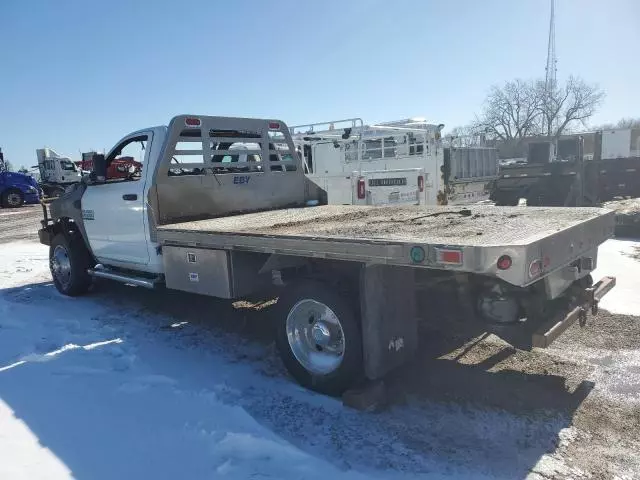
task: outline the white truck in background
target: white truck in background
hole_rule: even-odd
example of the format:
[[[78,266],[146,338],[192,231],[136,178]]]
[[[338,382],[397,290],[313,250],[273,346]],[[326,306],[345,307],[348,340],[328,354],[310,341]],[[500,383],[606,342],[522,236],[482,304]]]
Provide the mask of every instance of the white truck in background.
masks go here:
[[[51,197],[58,196],[65,192],[66,188],[81,181],[82,177],[82,171],[70,158],[59,154],[53,150],[47,147],[36,150],[38,163],[37,167],[40,174],[40,187],[45,197]]]
[[[167,125],[142,129],[123,137],[107,155],[94,155],[92,173],[47,206],[38,238],[48,246],[53,283],[62,294],[73,296],[89,292],[94,276],[152,289],[167,288],[227,299],[267,293],[279,297],[272,312],[276,343],[285,367],[300,384],[324,393],[339,394],[367,379],[378,380],[412,357],[419,345],[418,319],[442,325],[459,317],[456,329],[472,338],[486,330],[521,348],[546,347],[576,321],[584,326],[589,308],[595,314],[599,300],[616,284],[609,276],[594,284],[590,274],[597,266],[598,246],[613,234],[614,212],[595,208],[530,208],[481,206],[457,207],[334,205],[308,206],[319,201],[286,125],[278,120],[179,115]],[[107,178],[109,164],[131,156],[141,159],[141,168],[125,178]],[[447,316],[437,309],[446,305]]]
[[[489,199],[491,182],[498,176],[498,160],[497,150],[477,143],[467,146],[460,145],[461,138],[441,139],[442,124],[430,124],[423,118],[417,117],[369,125],[365,125],[361,118],[355,118],[290,127],[297,151],[303,158],[306,175],[327,192],[329,204],[391,204],[402,198],[402,203],[413,203],[427,206],[442,205],[463,205],[476,203]],[[382,191],[378,185],[396,185],[395,191]],[[373,172],[379,177],[374,181],[364,177]],[[356,188],[359,176],[364,182],[364,191],[360,181],[360,189]],[[413,202],[414,191],[418,200]]]
[[[423,129],[413,129],[407,126],[379,125],[365,126],[361,118],[348,119],[294,126],[290,128],[298,154],[302,159],[306,175],[326,194],[326,203],[340,205],[382,205],[393,204],[434,205],[436,201],[435,184],[438,180],[436,153],[431,162],[422,161],[428,156],[431,161],[430,151],[435,149],[435,137]]]

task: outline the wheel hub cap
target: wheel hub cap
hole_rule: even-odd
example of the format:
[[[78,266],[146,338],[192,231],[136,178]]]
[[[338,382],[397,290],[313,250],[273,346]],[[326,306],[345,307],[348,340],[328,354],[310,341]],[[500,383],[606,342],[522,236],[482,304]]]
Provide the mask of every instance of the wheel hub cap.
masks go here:
[[[286,319],[286,327],[288,342],[292,352],[299,363],[309,372],[324,375],[329,374],[337,369],[343,361],[345,346],[344,332],[337,316],[327,305],[312,299],[303,299],[292,307]]]
[[[325,346],[329,344],[331,339],[331,333],[328,327],[322,322],[315,322],[311,328],[312,336],[317,345]]]
[[[71,273],[71,268],[70,261],[67,250],[61,245],[57,245],[54,250],[51,260],[51,264],[50,266],[53,277],[65,287],[69,284]]]
[[[20,204],[20,197],[18,194],[14,193],[10,193],[9,195],[8,193],[7,199],[8,203],[13,206],[16,206]]]

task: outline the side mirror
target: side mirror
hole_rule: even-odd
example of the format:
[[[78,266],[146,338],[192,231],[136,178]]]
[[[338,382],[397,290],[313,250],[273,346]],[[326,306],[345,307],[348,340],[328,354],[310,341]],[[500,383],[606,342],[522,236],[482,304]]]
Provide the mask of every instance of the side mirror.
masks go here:
[[[105,183],[107,176],[107,169],[105,156],[102,154],[95,154],[93,157],[93,163],[92,170],[89,177],[91,183]]]

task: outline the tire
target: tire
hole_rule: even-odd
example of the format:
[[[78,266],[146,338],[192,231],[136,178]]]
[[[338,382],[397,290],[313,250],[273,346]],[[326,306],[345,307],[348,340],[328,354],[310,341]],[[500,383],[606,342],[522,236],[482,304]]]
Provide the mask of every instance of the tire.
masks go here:
[[[50,260],[50,269],[54,284],[59,292],[68,296],[77,296],[86,293],[89,289],[92,283],[92,277],[87,273],[87,269],[92,266],[91,257],[82,239],[78,233],[73,232],[67,234],[61,233],[57,234],[53,239],[51,243],[49,256]]]
[[[346,390],[356,385],[362,378],[363,364],[362,336],[359,321],[352,303],[321,282],[304,280],[296,284],[287,285],[278,300],[276,310],[276,344],[285,367],[298,383],[307,388],[327,395],[340,395]],[[305,352],[312,355],[316,360],[308,358]]]
[[[2,206],[6,208],[16,208],[22,206],[24,202],[24,197],[23,193],[19,190],[13,189],[9,189],[2,194]]]

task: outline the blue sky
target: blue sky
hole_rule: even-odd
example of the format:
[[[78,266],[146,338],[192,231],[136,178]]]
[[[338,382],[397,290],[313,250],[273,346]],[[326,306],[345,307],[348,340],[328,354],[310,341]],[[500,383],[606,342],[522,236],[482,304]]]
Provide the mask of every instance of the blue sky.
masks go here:
[[[359,116],[369,123],[421,115],[448,128],[468,122],[479,108],[490,85],[512,79],[544,76],[549,14],[549,0],[353,0],[298,1],[290,0],[195,0],[183,1],[1,0],[0,5],[0,146],[14,165],[35,165],[35,149],[46,146],[77,158],[79,151],[108,149],[128,131],[165,123],[177,113],[276,117],[293,124]],[[559,79],[573,74],[600,85],[608,96],[592,123],[615,122],[621,117],[640,116],[640,0],[556,0],[556,38]]]

